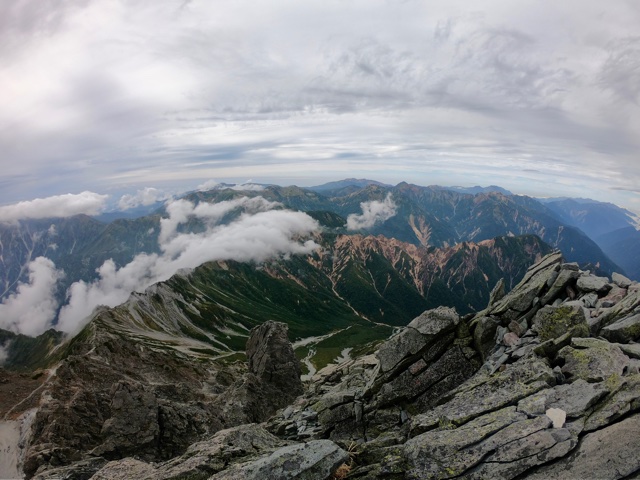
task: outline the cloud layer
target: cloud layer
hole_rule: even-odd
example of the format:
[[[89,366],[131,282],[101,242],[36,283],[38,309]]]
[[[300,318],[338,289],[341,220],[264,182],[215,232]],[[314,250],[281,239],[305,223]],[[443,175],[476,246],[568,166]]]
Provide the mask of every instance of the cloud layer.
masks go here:
[[[52,261],[44,257],[39,257],[29,263],[29,282],[20,284],[15,293],[4,299],[0,306],[0,328],[21,334],[32,336],[38,335],[52,326],[58,304],[54,297],[57,282],[63,274],[58,271]]]
[[[348,230],[356,230],[372,228],[375,224],[383,222],[396,215],[397,206],[393,200],[390,192],[383,202],[378,201],[362,202],[361,204],[362,214],[350,214],[347,218],[347,223],[346,225]]]
[[[466,0],[355,0],[350,2],[221,0],[214,3],[167,0],[130,2],[70,0],[61,5],[25,0],[0,6],[0,89],[4,96],[0,113],[1,203],[66,192],[69,183],[96,191],[152,185],[161,188],[187,183],[193,187],[212,177],[234,182],[251,177],[266,182],[309,185],[348,176],[369,176],[392,184],[403,180],[424,184],[467,185],[497,183],[518,193],[585,196],[640,207],[639,195],[631,191],[640,178],[636,153],[640,148],[640,37],[640,5],[631,1],[611,2],[605,10],[597,0],[569,0],[554,3],[525,0],[516,3],[493,0],[471,4]]]
[[[134,194],[126,194],[121,197],[118,203],[118,208],[121,210],[128,210],[140,206],[148,206],[158,202],[166,200],[170,198],[170,195],[163,191],[152,187],[146,187],[139,190]]]
[[[25,201],[10,205],[0,207],[0,221],[8,222],[23,219],[33,219],[63,217],[67,217],[79,214],[96,215],[100,213],[104,210],[106,201],[109,196],[86,191],[79,194],[67,194],[35,199],[30,201]]]
[[[110,259],[98,269],[99,279],[90,283],[80,281],[73,284],[68,290],[68,303],[61,309],[57,328],[66,332],[73,332],[80,328],[97,305],[114,306],[124,302],[132,291],[142,291],[154,283],[168,279],[179,270],[194,268],[205,262],[215,260],[231,260],[261,262],[269,258],[294,254],[308,254],[318,247],[312,240],[300,240],[320,228],[317,222],[304,213],[273,209],[280,205],[260,198],[242,198],[215,204],[201,203],[197,205],[185,200],[177,200],[167,206],[168,217],[162,220],[159,241],[162,254],[139,254],[128,264],[118,269]],[[198,219],[205,223],[206,229],[203,233],[180,233],[177,228],[190,219]],[[222,218],[234,212],[240,215],[228,224],[218,224]]]

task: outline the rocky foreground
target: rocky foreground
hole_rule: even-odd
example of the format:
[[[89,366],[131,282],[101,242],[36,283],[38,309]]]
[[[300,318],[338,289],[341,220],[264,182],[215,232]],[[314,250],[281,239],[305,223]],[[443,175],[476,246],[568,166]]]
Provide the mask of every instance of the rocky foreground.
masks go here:
[[[425,312],[368,355],[322,369],[303,387],[299,368],[282,324],[269,322],[253,330],[248,345],[248,366],[215,367],[203,358],[201,365],[189,365],[183,357],[121,345],[103,331],[90,343],[79,341],[69,357],[62,362],[37,411],[23,459],[27,476],[42,479],[266,479],[417,479],[464,478],[603,479],[640,478],[640,334],[640,286],[617,274],[611,279],[593,276],[553,253],[530,268],[522,281],[507,295],[499,283],[486,310],[462,318],[452,309],[443,307]]]

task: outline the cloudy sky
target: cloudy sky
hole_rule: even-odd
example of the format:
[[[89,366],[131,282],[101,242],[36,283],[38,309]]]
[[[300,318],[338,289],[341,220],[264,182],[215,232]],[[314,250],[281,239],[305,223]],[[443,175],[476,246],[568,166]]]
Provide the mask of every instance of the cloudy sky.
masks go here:
[[[404,180],[423,185],[500,185],[519,193],[543,196],[584,196],[614,202],[640,212],[640,3],[635,0],[481,0],[307,0],[271,0],[267,2],[238,0],[14,0],[0,3],[0,204],[75,193],[93,202],[103,194],[123,204],[135,203],[136,191],[145,198],[164,198],[166,193],[189,189],[210,179],[305,185],[354,176],[394,183]]]

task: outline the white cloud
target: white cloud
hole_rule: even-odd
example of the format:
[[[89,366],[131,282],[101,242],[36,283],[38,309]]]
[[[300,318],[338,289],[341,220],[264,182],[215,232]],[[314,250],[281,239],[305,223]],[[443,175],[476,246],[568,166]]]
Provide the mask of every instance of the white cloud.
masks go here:
[[[269,258],[294,254],[309,254],[319,246],[311,240],[300,240],[320,228],[316,221],[304,213],[273,209],[280,205],[260,198],[242,198],[215,204],[201,203],[197,206],[185,200],[176,200],[167,206],[168,218],[162,220],[159,242],[162,254],[139,254],[132,262],[118,269],[112,260],[107,261],[98,269],[99,279],[91,283],[81,281],[73,283],[68,292],[69,302],[61,309],[57,329],[72,333],[82,326],[95,307],[99,305],[115,306],[125,301],[132,291],[142,291],[154,283],[168,279],[180,269],[192,269],[207,261],[231,259],[244,262],[249,261],[261,262]],[[198,218],[206,224],[206,230],[201,233],[178,233],[177,227],[191,218]],[[238,209],[242,209],[240,216],[230,223],[222,225],[217,223],[224,215]]]
[[[9,354],[8,352],[10,344],[10,342],[8,342],[3,345],[0,345],[0,366],[3,366],[8,358]]]
[[[52,321],[55,316],[58,304],[54,296],[57,282],[62,276],[62,272],[58,271],[52,261],[44,257],[39,257],[29,263],[29,282],[20,284],[15,293],[4,299],[0,307],[0,328],[14,332],[32,336],[38,335],[51,327]]]
[[[264,190],[264,186],[257,184],[251,182],[250,180],[244,183],[240,184],[226,185],[215,180],[211,179],[197,187],[197,191],[207,191],[215,189],[222,189],[227,188],[238,191],[260,191]]]
[[[92,215],[96,215],[103,211],[105,207],[105,203],[108,197],[107,195],[101,195],[93,192],[85,191],[79,194],[67,194],[35,199],[30,201],[25,201],[14,204],[0,207],[0,221],[14,221],[22,219],[29,219],[52,218],[67,217],[80,214]]]
[[[361,202],[362,214],[350,214],[347,219],[347,229],[352,230],[367,229],[372,227],[377,223],[383,222],[394,216],[395,216],[397,206],[393,200],[390,192],[382,203],[379,201]]]
[[[262,191],[264,190],[264,186],[258,184],[250,183],[244,183],[242,184],[237,184],[229,188],[233,189],[231,190],[244,191]]]
[[[220,182],[217,181],[213,179],[211,179],[197,186],[196,189],[199,191],[206,191],[214,189],[220,185]]]
[[[136,194],[126,194],[121,197],[118,203],[118,207],[122,210],[126,210],[140,206],[146,206],[169,199],[170,195],[163,191],[152,187],[147,187],[137,191]]]

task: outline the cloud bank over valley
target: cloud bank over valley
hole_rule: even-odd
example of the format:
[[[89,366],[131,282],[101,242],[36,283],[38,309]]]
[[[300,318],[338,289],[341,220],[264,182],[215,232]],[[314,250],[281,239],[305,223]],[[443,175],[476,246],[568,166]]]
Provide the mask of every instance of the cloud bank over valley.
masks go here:
[[[305,213],[285,210],[277,203],[268,201],[261,197],[250,198],[242,197],[214,204],[204,203],[195,204],[185,200],[172,201],[167,206],[168,217],[162,219],[159,240],[160,254],[139,253],[130,263],[118,268],[113,260],[108,260],[97,270],[98,278],[92,282],[77,281],[67,290],[67,300],[60,310],[56,329],[71,333],[79,329],[97,305],[115,306],[125,301],[132,291],[142,291],[154,283],[168,279],[181,269],[192,269],[207,261],[220,260],[233,260],[245,262],[262,262],[268,259],[287,255],[312,253],[319,246],[308,237],[320,228],[318,223]],[[16,293],[6,298],[0,306],[0,328],[28,335],[37,335],[52,326],[59,306],[55,298],[55,288],[63,272],[57,270],[51,260],[41,257],[30,263],[29,282],[19,286]],[[179,226],[191,220],[203,222],[204,230],[200,233],[180,233]],[[219,223],[228,214],[236,214],[229,223]]]

